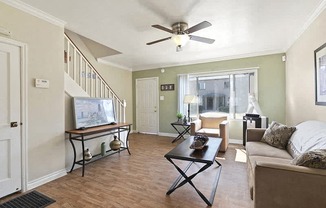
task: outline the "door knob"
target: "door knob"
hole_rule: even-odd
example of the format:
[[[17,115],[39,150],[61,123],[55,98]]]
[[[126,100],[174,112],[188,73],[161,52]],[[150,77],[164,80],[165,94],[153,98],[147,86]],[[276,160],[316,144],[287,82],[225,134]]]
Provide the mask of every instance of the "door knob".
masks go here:
[[[11,122],[10,124],[11,128],[18,127],[18,123],[16,122]]]

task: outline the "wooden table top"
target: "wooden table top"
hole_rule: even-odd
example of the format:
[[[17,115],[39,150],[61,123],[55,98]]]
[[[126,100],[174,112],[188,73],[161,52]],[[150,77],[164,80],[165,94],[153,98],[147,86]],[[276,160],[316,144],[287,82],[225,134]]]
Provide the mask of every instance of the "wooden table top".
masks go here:
[[[130,126],[133,124],[127,123],[116,123],[118,124],[106,125],[100,126],[87,128],[83,129],[79,129],[67,130],[66,133],[74,134],[78,134],[82,135],[83,134],[87,134],[106,131],[117,129],[123,127]]]

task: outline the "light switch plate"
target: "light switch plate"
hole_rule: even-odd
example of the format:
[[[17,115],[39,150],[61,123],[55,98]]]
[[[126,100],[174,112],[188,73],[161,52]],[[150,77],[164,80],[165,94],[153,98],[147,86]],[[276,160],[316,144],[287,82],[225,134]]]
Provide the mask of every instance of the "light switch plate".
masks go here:
[[[40,88],[49,88],[49,80],[41,79],[35,79],[35,87]]]
[[[164,100],[164,96],[160,96],[160,100]]]

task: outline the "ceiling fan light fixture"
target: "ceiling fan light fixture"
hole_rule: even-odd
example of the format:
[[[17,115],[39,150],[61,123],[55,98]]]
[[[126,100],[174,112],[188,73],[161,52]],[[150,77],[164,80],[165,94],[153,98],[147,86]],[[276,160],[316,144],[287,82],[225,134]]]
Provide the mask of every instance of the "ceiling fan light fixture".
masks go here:
[[[187,34],[173,34],[171,38],[174,43],[178,46],[184,46],[190,39],[189,35]]]

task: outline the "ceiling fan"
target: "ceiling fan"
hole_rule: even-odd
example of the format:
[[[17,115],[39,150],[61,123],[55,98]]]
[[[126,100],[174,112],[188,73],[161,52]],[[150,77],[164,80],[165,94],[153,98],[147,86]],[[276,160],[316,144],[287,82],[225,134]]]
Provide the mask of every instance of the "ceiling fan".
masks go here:
[[[167,28],[160,25],[152,25],[152,27],[159,29],[172,34],[172,36],[147,43],[145,44],[150,45],[154,44],[171,39],[173,40],[173,41],[177,46],[176,51],[181,51],[183,46],[190,40],[196,41],[204,43],[210,44],[214,43],[214,39],[207,38],[198,36],[190,35],[192,33],[205,28],[211,26],[212,24],[206,21],[202,22],[189,28],[188,29],[188,24],[184,22],[179,22],[175,23],[172,25],[172,29]]]

